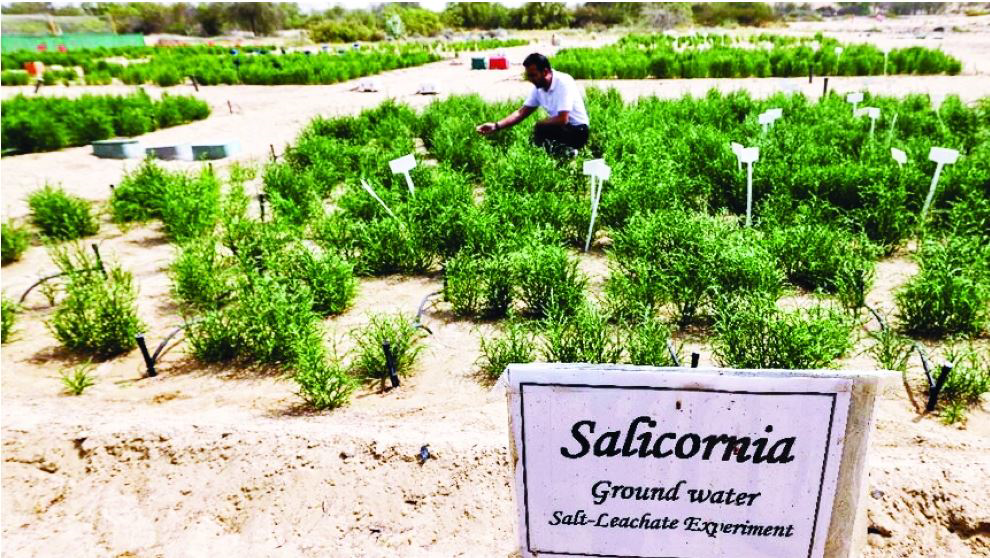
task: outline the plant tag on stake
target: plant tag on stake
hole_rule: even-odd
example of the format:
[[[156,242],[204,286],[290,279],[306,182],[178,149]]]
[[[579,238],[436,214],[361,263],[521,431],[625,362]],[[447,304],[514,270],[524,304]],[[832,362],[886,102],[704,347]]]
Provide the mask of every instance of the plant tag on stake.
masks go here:
[[[366,181],[363,177],[361,180],[361,184],[364,190],[372,196],[376,200],[377,200],[391,217],[396,218],[395,214],[392,211],[384,202],[374,191]]]
[[[945,132],[945,126],[944,122],[941,117],[940,112],[940,108],[943,103],[945,99],[945,95],[941,93],[934,93],[929,95],[933,111],[934,111],[941,127],[943,128],[943,132]]]
[[[884,54],[884,58],[883,75],[887,76],[887,70],[888,60],[889,54],[892,48],[888,46],[884,46],[880,48]]]
[[[403,174],[405,177],[407,185],[411,194],[414,194],[414,185],[409,173],[416,165],[416,161],[413,153],[393,160],[388,163],[393,174]]]
[[[843,51],[843,47],[837,47],[836,46],[835,51],[837,57],[836,66],[836,74],[838,77],[839,71],[839,60]]]
[[[747,201],[746,224],[747,227],[751,226],[752,202],[752,173],[753,165],[759,158],[759,147],[752,147],[748,148],[742,148],[737,155],[741,163],[747,164]]]
[[[902,150],[897,148],[892,147],[890,150],[892,158],[900,165],[898,166],[903,166],[907,161],[907,157],[906,153]]]
[[[957,150],[939,147],[932,147],[929,154],[929,159],[936,162],[936,169],[933,176],[932,182],[921,212],[920,222],[924,222],[926,214],[932,201],[942,169],[945,164],[953,164],[957,161],[959,154]]]
[[[762,125],[764,134],[768,131],[768,128],[773,126],[774,122],[782,116],[782,109],[778,108],[770,109],[759,115],[758,122]]]
[[[880,109],[875,107],[864,107],[858,110],[858,116],[865,115],[871,119],[870,135],[871,139],[873,138],[875,129],[876,122],[880,116]]]
[[[853,112],[854,116],[856,115],[857,107],[860,102],[862,102],[864,97],[862,92],[853,92],[846,95],[846,100],[853,105]]]
[[[591,217],[589,225],[589,230],[584,251],[588,252],[590,248],[594,225],[600,200],[603,182],[609,179],[611,175],[611,169],[603,159],[587,160],[583,165],[583,170],[584,174],[589,175],[591,182]]]
[[[737,170],[742,170],[742,163],[740,153],[744,148],[742,145],[736,142],[731,142],[730,147],[733,153],[737,158]]]

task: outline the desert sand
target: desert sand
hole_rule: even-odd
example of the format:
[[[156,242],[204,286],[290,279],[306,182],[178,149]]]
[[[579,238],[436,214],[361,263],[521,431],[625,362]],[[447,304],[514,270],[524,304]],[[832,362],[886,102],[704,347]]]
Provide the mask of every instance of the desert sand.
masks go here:
[[[488,324],[455,319],[442,302],[430,307],[423,319],[433,331],[414,376],[392,393],[361,390],[347,407],[328,413],[310,413],[300,406],[292,384],[276,370],[204,366],[185,353],[181,339],[162,357],[157,378],[145,378],[139,351],[97,365],[98,384],[78,398],[60,394],[59,371],[80,361],[60,348],[43,323],[52,310],[40,293],[31,293],[16,327],[16,339],[2,348],[2,552],[9,556],[508,556],[514,551],[516,514],[511,479],[504,394],[475,376],[479,337],[493,331]],[[919,413],[908,389],[900,385],[883,393],[870,457],[868,558],[990,556],[990,413],[973,409],[966,424],[951,427]],[[357,93],[352,82],[328,86],[261,86],[173,87],[167,92],[197,94],[215,109],[207,120],[141,136],[143,144],[236,138],[244,149],[233,161],[256,165],[282,150],[313,116],[354,113],[391,97],[418,107],[432,99],[414,94],[421,82],[437,82],[443,94],[477,92],[489,99],[521,98],[531,86],[519,80],[518,64],[509,71],[471,72],[462,57],[380,75],[381,93]],[[2,218],[26,216],[25,195],[48,181],[99,204],[134,161],[101,161],[84,148],[2,158]],[[103,254],[133,273],[140,292],[139,309],[153,347],[181,320],[169,294],[167,267],[175,252],[157,225],[120,229],[104,218],[97,241]],[[863,87],[879,93],[946,92],[971,100],[990,94],[990,17],[960,19],[969,31],[946,33],[942,45],[965,62],[964,76],[831,79],[829,88],[843,92]],[[414,312],[422,297],[441,288],[440,276],[364,279],[354,308],[327,322],[327,342],[348,350],[347,331],[363,323],[369,312]],[[782,79],[585,82],[585,86],[616,87],[624,96],[701,94],[713,87],[764,95],[780,90]],[[795,26],[787,32],[842,31],[841,40],[872,40],[881,26],[885,40],[923,43],[916,30],[935,26],[924,17],[879,23],[859,20]],[[918,270],[907,250],[879,263],[870,303],[888,312],[894,309],[892,292]],[[53,267],[43,246],[32,246],[21,261],[2,267],[2,290],[14,297]],[[46,95],[131,91],[129,86],[43,88]],[[582,258],[582,267],[598,285],[608,270],[601,252]],[[850,369],[874,369],[863,340],[841,366]],[[546,35],[540,44],[506,50],[515,65],[531,50],[552,51]],[[701,354],[701,366],[713,364],[704,340],[686,336],[686,347]],[[812,98],[821,93],[821,80],[790,79]],[[907,383],[921,381],[920,363],[913,357]],[[570,44],[610,40],[565,34]],[[433,457],[421,465],[415,456],[427,444]],[[203,163],[166,162],[168,168],[190,168]],[[3,87],[4,99],[25,89]]]

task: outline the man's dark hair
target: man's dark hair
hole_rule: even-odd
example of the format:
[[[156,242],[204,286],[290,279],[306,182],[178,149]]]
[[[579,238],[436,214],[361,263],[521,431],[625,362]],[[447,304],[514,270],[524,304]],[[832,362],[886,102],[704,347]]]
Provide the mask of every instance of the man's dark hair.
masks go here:
[[[533,53],[528,55],[523,62],[524,67],[535,66],[538,71],[542,71],[551,70],[551,66],[547,57],[539,53]]]

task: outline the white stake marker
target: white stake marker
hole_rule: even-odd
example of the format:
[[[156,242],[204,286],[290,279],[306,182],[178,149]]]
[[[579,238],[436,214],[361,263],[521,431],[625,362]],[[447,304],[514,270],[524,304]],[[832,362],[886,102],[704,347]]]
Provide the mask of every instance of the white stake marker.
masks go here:
[[[898,116],[896,112],[892,120],[888,134],[887,143],[890,144],[895,130],[895,126]]]
[[[840,75],[839,74],[839,61],[841,57],[841,55],[843,51],[843,47],[836,47],[835,50],[837,58],[836,67],[836,76]]]
[[[380,203],[385,210],[391,217],[396,218],[395,214],[392,211],[378,195],[374,191],[366,181],[363,177],[361,180],[361,184],[364,190],[372,196],[376,200]]]
[[[907,157],[906,153],[902,150],[897,148],[892,147],[890,150],[892,158],[900,165],[898,166],[903,166],[907,161]]]
[[[745,148],[740,144],[736,142],[731,142],[730,147],[733,153],[737,158],[737,170],[742,170],[742,163],[740,157],[741,157],[740,153]]]
[[[589,251],[593,233],[594,225],[600,200],[603,182],[609,179],[611,175],[611,169],[602,158],[583,162],[583,173],[590,176],[591,186],[591,216],[588,234],[584,251]]]
[[[393,174],[403,174],[405,177],[407,185],[411,194],[415,194],[415,190],[413,182],[409,173],[416,165],[416,161],[413,153],[393,160],[388,163]]]
[[[932,147],[929,154],[929,159],[937,163],[936,169],[933,176],[932,182],[921,212],[920,222],[924,222],[928,210],[932,201],[942,169],[945,164],[952,164],[956,162],[959,155],[958,151],[950,148]]]
[[[782,114],[782,109],[778,108],[769,109],[758,116],[758,122],[762,125],[764,134],[768,131],[769,127],[771,127],[777,119],[781,118]]]
[[[856,116],[857,114],[857,107],[860,102],[862,102],[864,97],[862,92],[853,92],[846,95],[846,100],[853,105],[853,115]]]
[[[943,103],[945,99],[945,95],[941,93],[935,93],[929,95],[933,111],[934,111],[941,127],[943,128],[943,132],[945,132],[945,126],[944,122],[941,117],[940,112],[940,108]]]
[[[752,171],[753,165],[759,158],[759,147],[741,148],[737,154],[740,163],[747,163],[747,199],[746,222],[747,227],[751,226],[752,204]]]
[[[864,115],[868,116],[871,120],[870,136],[872,140],[874,135],[876,122],[880,116],[880,109],[875,107],[863,107],[857,111],[857,116],[861,116]]]
[[[883,75],[887,76],[888,57],[892,47],[886,46],[880,48],[884,54],[884,58]]]

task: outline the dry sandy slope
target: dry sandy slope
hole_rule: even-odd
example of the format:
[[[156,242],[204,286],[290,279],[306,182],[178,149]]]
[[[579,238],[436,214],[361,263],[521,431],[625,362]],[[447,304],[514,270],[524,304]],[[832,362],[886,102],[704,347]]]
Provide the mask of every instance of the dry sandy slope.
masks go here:
[[[2,348],[2,551],[10,556],[200,556],[210,554],[224,556],[505,556],[512,550],[515,520],[506,449],[505,401],[473,376],[479,336],[491,326],[452,319],[442,304],[426,315],[433,332],[416,374],[391,395],[363,392],[345,409],[313,416],[300,409],[292,385],[272,371],[204,367],[183,353],[182,344],[165,355],[158,378],[138,380],[143,366],[138,351],[98,366],[99,383],[79,399],[59,395],[58,370],[77,361],[60,350],[42,323],[50,311],[41,295],[33,294],[18,325],[18,339]],[[990,415],[975,411],[964,430],[919,417],[902,390],[894,389],[881,402],[870,473],[871,556],[990,556]],[[470,72],[463,66],[444,62],[380,76],[386,90],[376,95],[348,91],[353,83],[322,87],[204,87],[200,93],[216,110],[206,121],[147,135],[146,142],[185,141],[203,137],[238,137],[246,149],[242,160],[265,159],[270,144],[285,145],[313,115],[353,112],[393,95],[417,105],[430,100],[411,95],[421,81],[437,81],[449,92],[477,91],[489,98],[521,97],[529,86],[515,80],[516,72]],[[105,200],[126,163],[94,159],[85,148],[2,159],[4,216],[23,215],[25,194],[48,179],[92,200]],[[139,313],[149,325],[148,336],[155,345],[180,318],[168,295],[169,281],[164,272],[174,253],[156,225],[123,231],[105,222],[98,240],[103,253],[134,273],[141,295]],[[355,308],[327,323],[329,337],[341,338],[340,349],[349,348],[345,333],[372,311],[414,311],[422,297],[441,286],[439,277],[364,279]],[[709,88],[746,88],[763,95],[779,88],[777,80],[646,81],[616,84],[626,94],[680,95]],[[990,93],[990,77],[976,75],[953,78],[896,78],[875,87],[954,91],[969,99]],[[3,290],[17,296],[31,281],[52,268],[42,247],[33,247],[23,261],[3,267]],[[890,293],[916,270],[903,254],[881,263],[870,302],[892,310]],[[606,270],[600,255],[582,259],[582,268],[599,279]],[[420,466],[413,456],[427,443],[436,458]],[[867,355],[849,357],[844,367],[874,367]],[[703,352],[702,365],[711,363],[706,344],[691,339],[688,346]],[[862,82],[850,77],[834,87],[856,87]],[[228,98],[239,104],[239,114],[227,113]],[[516,62],[532,48],[510,50]],[[53,92],[77,94],[85,88],[74,88]],[[819,80],[808,91],[820,91]]]

